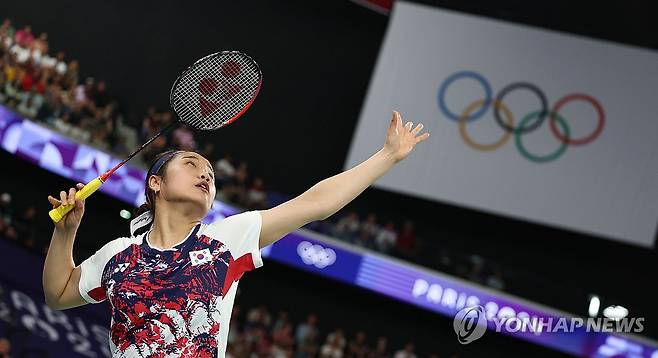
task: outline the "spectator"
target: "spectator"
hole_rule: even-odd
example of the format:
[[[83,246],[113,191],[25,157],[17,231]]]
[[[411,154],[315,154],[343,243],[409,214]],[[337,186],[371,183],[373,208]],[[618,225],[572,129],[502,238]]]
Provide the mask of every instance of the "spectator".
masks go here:
[[[143,150],[142,157],[143,162],[147,163],[151,162],[154,158],[166,148],[167,144],[166,138],[162,136],[157,137],[152,143]]]
[[[295,336],[297,345],[302,345],[306,340],[309,335],[313,334],[316,336],[318,335],[317,326],[317,318],[315,314],[312,313],[307,316],[307,319],[305,323],[300,324],[297,328]]]
[[[0,337],[0,358],[10,358],[11,348],[11,343],[8,339],[4,337]]]
[[[380,230],[375,239],[375,246],[377,250],[383,253],[389,253],[396,244],[398,235],[395,230],[394,221],[388,221],[384,228]]]
[[[150,106],[147,110],[145,115],[142,121],[142,125],[141,129],[139,133],[141,141],[145,141],[152,136],[158,132],[159,128],[159,121],[160,123],[159,115],[155,106]]]
[[[109,98],[106,91],[106,86],[104,81],[99,81],[96,85],[91,92],[91,99],[96,106],[97,107],[106,107],[109,102]]]
[[[221,189],[221,197],[225,200],[243,207],[246,201],[248,172],[247,171],[247,162],[241,162],[237,169],[235,173],[235,179],[232,184],[228,185]]]
[[[25,27],[17,31],[16,32],[14,38],[14,42],[18,45],[24,48],[29,48],[33,41],[34,41],[34,37],[32,33],[31,28],[30,26],[25,26]]]
[[[240,313],[242,312],[240,305],[234,305],[233,311],[232,311],[229,325],[230,326],[227,338],[227,344],[230,345],[235,343],[238,339],[238,335],[240,335],[241,331],[239,327],[239,321],[241,317]],[[238,293],[239,295],[239,290]]]
[[[338,340],[338,344],[341,349],[341,350],[345,348],[346,344],[346,342],[345,335],[343,329],[339,328],[338,329],[331,333],[327,336],[327,341],[332,341],[334,338]]]
[[[4,220],[6,223],[11,224],[12,216],[13,216],[12,199],[11,194],[5,192],[0,195],[0,219]]]
[[[23,100],[18,104],[17,111],[21,114],[28,117],[36,117],[37,113],[39,110],[43,102],[43,97],[37,93],[33,93],[33,95],[26,93],[23,94]]]
[[[74,99],[74,105],[79,108],[87,104],[88,94],[87,87],[90,86],[90,83],[93,83],[93,79],[89,78],[88,78],[86,82],[86,84],[79,84],[75,87],[73,99]]]
[[[289,316],[287,311],[280,311],[278,314],[277,318],[274,323],[272,328],[275,330],[279,329],[290,322]]]
[[[499,269],[495,269],[494,274],[488,277],[486,282],[487,286],[500,290],[504,290],[505,286],[501,271]]]
[[[48,36],[45,32],[40,34],[38,38],[32,42],[31,51],[32,49],[32,56],[35,62],[38,64],[41,62],[42,57],[48,53]]]
[[[30,52],[27,48],[16,43],[12,46],[9,48],[11,54],[16,58],[16,62],[21,65],[28,66],[26,65],[30,65],[27,63],[30,58]]]
[[[250,328],[255,327],[265,329],[269,327],[271,323],[271,317],[267,309],[263,304],[257,307],[250,310],[247,314],[247,321],[246,326]]]
[[[360,233],[359,237],[353,243],[358,246],[369,249],[374,249],[375,245],[372,238],[368,232],[364,230],[363,229]]]
[[[469,280],[476,283],[482,284],[484,283],[483,268],[483,264],[481,263],[476,263],[476,264],[472,266],[470,271],[467,276],[468,280]]]
[[[343,350],[338,341],[338,337],[334,336],[335,337],[328,338],[326,342],[322,347],[320,351],[320,358],[343,358]]]
[[[353,341],[350,342],[347,354],[347,357],[363,358],[367,356],[369,349],[366,344],[366,334],[362,331],[358,331]]]
[[[232,163],[232,156],[230,153],[226,153],[222,159],[218,160],[215,164],[216,178],[216,182],[222,186],[232,183],[235,177],[236,170]]]
[[[406,259],[411,259],[415,256],[417,247],[415,230],[414,229],[414,223],[410,220],[405,220],[402,232],[399,234],[397,242],[397,250],[400,255],[401,256]]]
[[[201,152],[205,158],[207,158],[210,163],[214,163],[215,153],[215,148],[214,143],[210,142],[206,142],[208,143],[205,143]]]
[[[335,228],[334,235],[339,238],[350,241],[354,240],[360,228],[360,224],[358,214],[354,211],[350,211],[348,215],[340,219],[337,224]]]
[[[4,60],[4,65],[5,79],[7,82],[11,82],[13,83],[18,77],[18,66],[13,56],[9,56],[5,62]]]
[[[65,55],[66,54],[62,51],[57,52],[55,69],[58,75],[65,75],[68,67],[64,61]]]
[[[293,337],[293,328],[291,323],[287,323],[282,326],[272,331],[272,337],[273,345],[272,349],[277,351],[276,355],[284,355],[284,351],[285,352],[292,349],[295,341]]]
[[[306,358],[317,357],[318,353],[318,347],[317,340],[316,331],[310,331],[302,344],[298,346],[298,351],[295,358]]]
[[[79,79],[79,64],[77,60],[72,60],[68,64],[64,78],[65,86],[67,87],[71,87],[78,83]]]
[[[413,343],[407,343],[404,348],[400,350],[395,353],[394,358],[416,358],[416,356],[414,352],[414,347]]]
[[[267,194],[264,187],[264,183],[261,177],[255,178],[251,187],[248,191],[246,197],[246,207],[250,210],[258,210],[265,209],[267,205]]]
[[[22,71],[22,76],[20,76],[20,90],[26,92],[31,91],[35,83],[35,79],[34,75],[32,71]]]
[[[10,39],[14,38],[15,32],[14,27],[13,27],[10,19],[6,18],[0,26],[0,38],[5,37]]]
[[[361,231],[365,231],[371,239],[375,240],[374,239],[378,234],[380,230],[380,228],[378,224],[377,223],[377,219],[376,214],[371,212],[372,213],[369,213],[365,221],[365,222],[362,223],[361,227]]]
[[[249,358],[249,348],[248,344],[246,340],[246,334],[239,334],[236,339],[234,343],[228,345],[227,350],[227,357],[236,358]]]
[[[56,130],[64,134],[69,134],[72,130],[73,126],[70,122],[70,113],[66,112],[59,118],[55,118],[53,122],[53,125]]]
[[[18,86],[15,81],[9,80],[8,78],[12,75],[7,75],[7,72],[5,72],[5,81],[4,88],[5,102],[7,102],[11,108],[12,106],[12,100],[15,104],[17,99],[19,95],[18,89]]]
[[[172,144],[175,146],[184,150],[194,150],[196,147],[196,142],[195,142],[192,130],[187,126],[180,126],[174,130],[172,137],[173,140]],[[165,116],[170,117],[172,113],[166,112]]]
[[[368,357],[369,358],[388,358],[391,356],[389,355],[387,345],[388,345],[388,341],[386,337],[380,336],[377,341],[377,343],[374,349],[369,352]]]
[[[0,232],[1,235],[10,239],[11,240],[16,241],[20,238],[18,238],[18,234],[14,227],[9,223],[6,223],[2,226],[4,226],[4,232]]]

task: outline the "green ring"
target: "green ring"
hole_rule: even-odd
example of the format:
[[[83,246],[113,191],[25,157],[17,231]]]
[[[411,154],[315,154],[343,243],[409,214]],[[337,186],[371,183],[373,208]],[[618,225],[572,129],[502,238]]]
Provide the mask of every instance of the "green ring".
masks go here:
[[[531,153],[526,150],[521,141],[522,129],[530,120],[541,115],[543,111],[539,110],[531,113],[525,116],[519,123],[518,130],[514,130],[516,145],[520,153],[528,160],[538,163],[546,163],[557,159],[564,153],[568,145],[568,140],[562,141],[562,145],[554,152],[545,156],[538,156]],[[550,114],[550,120],[556,120],[562,129],[566,139],[570,137],[570,130],[565,120],[558,114],[554,112]]]

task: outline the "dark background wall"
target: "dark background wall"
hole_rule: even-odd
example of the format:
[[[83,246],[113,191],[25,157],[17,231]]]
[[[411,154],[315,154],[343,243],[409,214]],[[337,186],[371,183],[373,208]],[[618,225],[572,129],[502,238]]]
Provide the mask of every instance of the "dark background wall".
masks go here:
[[[139,124],[146,106],[154,104],[166,109],[170,84],[182,69],[199,57],[217,50],[238,49],[249,54],[262,65],[264,84],[258,99],[246,115],[234,124],[204,137],[214,142],[219,152],[232,151],[235,157],[247,160],[258,175],[264,175],[268,187],[296,196],[318,181],[341,171],[370,77],[389,19],[346,0],[320,1],[287,0],[283,1],[146,1],[86,2],[78,0],[45,1],[0,1],[0,17],[11,17],[18,26],[31,24],[35,33],[48,32],[52,50],[66,50],[68,59],[79,59],[83,76],[90,75],[107,82],[109,91],[120,99],[131,123]],[[427,260],[435,259],[440,248],[476,253],[503,265],[508,275],[516,275],[529,283],[522,287],[510,287],[531,299],[578,313],[585,313],[588,292],[601,294],[627,306],[639,316],[656,317],[655,296],[641,284],[641,278],[658,272],[656,251],[632,247],[581,234],[505,218],[440,203],[369,189],[347,208],[378,211],[385,217],[398,219],[412,218],[424,227],[423,239]],[[656,24],[643,4],[631,3],[579,7],[570,2],[473,1],[460,2],[434,0],[425,2],[448,8],[658,49]],[[125,232],[117,213],[122,204],[99,195],[89,204],[87,221],[107,227],[107,238],[83,223],[80,234],[89,250]],[[36,183],[42,183],[38,192],[25,194],[25,200],[47,208],[45,196],[69,185],[66,181],[31,169],[2,152],[2,162],[6,170],[32,176]],[[26,185],[5,177],[1,183],[20,190]],[[382,118],[382,127],[372,129],[374,135],[383,135],[389,118]],[[415,122],[430,120],[409,118]]]

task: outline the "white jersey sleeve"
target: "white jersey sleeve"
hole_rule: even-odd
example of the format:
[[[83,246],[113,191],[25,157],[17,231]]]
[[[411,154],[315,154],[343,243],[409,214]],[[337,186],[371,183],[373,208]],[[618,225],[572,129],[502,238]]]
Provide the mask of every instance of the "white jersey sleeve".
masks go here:
[[[134,242],[135,238],[122,237],[113,240],[109,242],[80,264],[81,270],[81,274],[79,284],[79,291],[84,300],[89,303],[99,303],[104,301],[107,297],[105,289],[102,281],[104,269],[114,256],[124,250]]]
[[[232,255],[234,260],[247,261],[253,269],[263,266],[263,262],[261,256],[259,246],[259,241],[262,223],[262,216],[258,210],[253,210],[234,215],[215,221],[207,227],[204,233],[212,238],[220,241],[227,246]]]

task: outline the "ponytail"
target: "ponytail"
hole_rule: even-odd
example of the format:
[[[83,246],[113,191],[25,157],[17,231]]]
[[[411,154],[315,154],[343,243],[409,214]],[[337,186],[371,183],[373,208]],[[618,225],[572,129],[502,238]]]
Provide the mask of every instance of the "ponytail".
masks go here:
[[[133,211],[133,217],[136,217],[142,214],[147,211],[150,211],[151,209],[151,205],[147,202],[144,203]]]

